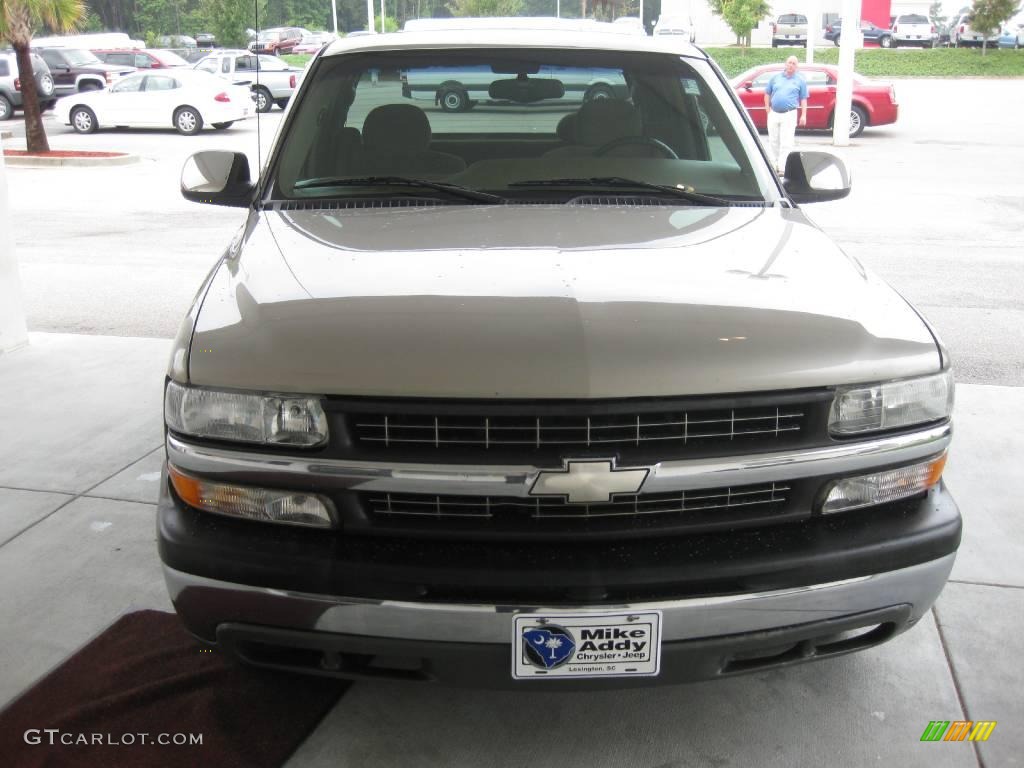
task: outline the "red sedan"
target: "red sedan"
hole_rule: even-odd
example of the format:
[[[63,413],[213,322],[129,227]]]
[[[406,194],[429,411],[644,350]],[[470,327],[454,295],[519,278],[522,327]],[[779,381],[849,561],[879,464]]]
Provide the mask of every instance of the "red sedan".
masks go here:
[[[894,87],[890,84],[874,81],[854,73],[853,92],[850,120],[850,136],[858,136],[866,126],[875,126],[894,123],[897,119],[898,109]],[[799,71],[807,81],[808,93],[807,129],[831,130],[836,98],[838,71],[836,67],[824,65],[801,65]],[[766,131],[767,119],[764,103],[764,91],[770,79],[784,69],[783,63],[755,67],[732,79],[731,84],[759,130]]]

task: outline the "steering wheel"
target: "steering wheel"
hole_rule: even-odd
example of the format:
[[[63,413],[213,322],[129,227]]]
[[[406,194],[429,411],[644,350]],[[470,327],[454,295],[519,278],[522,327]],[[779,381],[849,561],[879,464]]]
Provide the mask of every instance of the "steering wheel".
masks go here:
[[[614,149],[621,146],[630,145],[644,145],[653,147],[659,150],[669,159],[680,159],[676,152],[669,146],[661,140],[652,137],[642,136],[624,136],[610,141],[598,148],[593,152],[593,156],[598,157],[602,156]]]

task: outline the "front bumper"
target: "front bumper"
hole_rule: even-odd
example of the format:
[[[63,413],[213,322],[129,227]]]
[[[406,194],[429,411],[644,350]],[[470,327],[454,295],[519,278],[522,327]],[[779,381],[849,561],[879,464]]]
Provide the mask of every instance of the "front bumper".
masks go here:
[[[770,528],[675,537],[671,540],[508,545],[354,537],[229,519],[192,510],[175,497],[164,479],[158,513],[158,539],[169,591],[184,625],[199,638],[256,665],[317,674],[419,680],[487,687],[597,688],[681,682],[767,669],[858,650],[884,641],[913,625],[934,603],[952,568],[961,533],[960,512],[943,485],[910,502]],[[513,615],[555,611],[662,611],[662,668],[658,678],[572,681],[512,681],[510,669]],[[835,641],[836,632],[864,630],[853,639]],[[554,582],[562,587],[556,594],[545,590]]]
[[[390,679],[433,682],[489,688],[540,688],[566,690],[643,686],[701,680],[782,667],[872,647],[913,626],[936,599],[953,567],[954,554],[930,562],[862,578],[781,591],[615,606],[615,610],[643,611],[660,610],[663,616],[662,669],[657,678],[538,681],[513,680],[510,673],[513,618],[517,612],[538,613],[542,609],[532,606],[376,602],[248,587],[191,576],[165,567],[165,576],[176,608],[189,627],[215,628],[213,639],[227,653],[256,666],[351,679]]]

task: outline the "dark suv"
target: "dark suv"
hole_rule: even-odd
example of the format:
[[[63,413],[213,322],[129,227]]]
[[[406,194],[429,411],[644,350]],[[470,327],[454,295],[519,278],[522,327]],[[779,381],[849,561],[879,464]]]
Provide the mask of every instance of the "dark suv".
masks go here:
[[[36,50],[49,67],[54,82],[57,95],[62,96],[83,91],[102,89],[122,77],[135,71],[134,67],[119,66],[103,63],[92,53],[83,49],[59,48],[41,48]]]
[[[23,102],[21,86],[15,52],[0,52],[0,121],[9,120],[13,115],[15,110],[22,108]],[[50,109],[56,101],[54,81],[47,65],[39,56],[31,53],[33,69],[41,111]]]
[[[250,51],[257,53],[263,53],[275,55],[287,54],[292,52],[295,46],[301,42],[304,30],[293,27],[285,27],[261,30],[256,40],[250,43],[248,47]]]

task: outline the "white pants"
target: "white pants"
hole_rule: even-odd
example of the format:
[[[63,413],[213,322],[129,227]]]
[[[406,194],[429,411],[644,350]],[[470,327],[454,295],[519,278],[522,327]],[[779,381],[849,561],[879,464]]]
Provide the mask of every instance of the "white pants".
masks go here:
[[[786,161],[795,144],[795,133],[797,125],[799,108],[783,113],[779,113],[769,109],[767,117],[767,126],[769,141],[768,152],[770,160],[778,172],[784,171]]]

